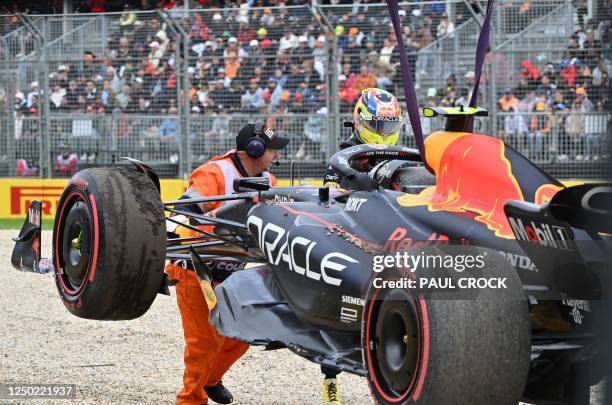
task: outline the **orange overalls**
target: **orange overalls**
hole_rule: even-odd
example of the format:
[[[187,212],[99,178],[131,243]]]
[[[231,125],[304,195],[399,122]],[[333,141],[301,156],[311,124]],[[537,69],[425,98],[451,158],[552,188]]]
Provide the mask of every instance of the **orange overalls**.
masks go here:
[[[240,341],[222,336],[208,323],[208,308],[198,281],[194,271],[188,270],[177,264],[169,263],[165,269],[169,279],[178,281],[176,288],[177,301],[181,316],[186,346],[184,354],[185,369],[183,377],[184,386],[177,396],[177,404],[205,404],[208,400],[204,387],[217,385],[225,373],[248,349],[248,345]],[[189,198],[209,197],[233,193],[233,179],[242,177],[231,158],[232,150],[222,156],[216,156],[196,169],[190,176],[189,186],[185,196]],[[176,232],[183,237],[201,235],[196,232],[179,226]],[[223,202],[215,202],[201,205],[202,211],[207,212],[222,206]],[[263,175],[270,178],[271,185],[276,185],[276,178],[265,171]],[[204,230],[211,231],[213,226],[201,226]]]

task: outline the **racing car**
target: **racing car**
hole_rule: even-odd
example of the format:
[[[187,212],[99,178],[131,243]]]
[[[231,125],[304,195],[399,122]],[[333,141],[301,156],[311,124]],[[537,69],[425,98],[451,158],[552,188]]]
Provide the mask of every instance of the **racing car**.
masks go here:
[[[612,187],[608,183],[565,187],[501,140],[486,135],[454,131],[458,120],[487,113],[482,109],[433,108],[424,115],[446,117],[448,129],[430,134],[426,140],[426,160],[435,177],[435,184],[415,194],[385,187],[404,167],[392,162],[422,162],[418,150],[398,146],[360,145],[340,151],[331,157],[330,164],[342,177],[341,188],[305,186],[273,187],[257,178],[237,179],[231,195],[161,202],[159,178],[147,165],[131,159],[131,167],[86,169],[74,175],[61,196],[54,223],[52,259],[40,260],[40,204],[33,201],[13,251],[12,262],[19,270],[52,271],[60,298],[70,313],[90,320],[122,320],[138,318],[148,310],[157,294],[168,294],[171,283],[163,272],[165,260],[188,261],[200,280],[209,310],[209,320],[221,334],[269,349],[287,349],[313,362],[328,365],[366,378],[374,400],[382,404],[515,403],[519,402],[589,404],[589,387],[601,380],[601,349],[594,327],[598,299],[607,293],[606,267],[610,262],[610,214]],[[480,279],[503,279],[505,288],[415,288],[405,285],[427,277],[423,273],[384,258],[398,255],[482,257],[484,265],[472,273]],[[206,216],[181,209],[189,204],[219,201],[224,205]],[[357,172],[350,163],[365,158],[382,162],[368,173]],[[168,231],[167,222],[193,230],[196,236],[182,238]],[[446,268],[435,268],[455,282],[466,273]],[[164,212],[189,218],[188,222],[165,216]],[[201,225],[214,225],[213,232],[203,230]]]

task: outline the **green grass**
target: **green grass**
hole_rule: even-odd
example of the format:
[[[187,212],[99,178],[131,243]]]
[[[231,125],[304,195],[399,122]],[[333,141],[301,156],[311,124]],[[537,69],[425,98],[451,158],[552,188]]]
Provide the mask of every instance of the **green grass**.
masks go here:
[[[0,229],[12,229],[19,230],[22,226],[25,218],[2,218],[0,221]],[[53,219],[42,219],[42,230],[53,230]]]

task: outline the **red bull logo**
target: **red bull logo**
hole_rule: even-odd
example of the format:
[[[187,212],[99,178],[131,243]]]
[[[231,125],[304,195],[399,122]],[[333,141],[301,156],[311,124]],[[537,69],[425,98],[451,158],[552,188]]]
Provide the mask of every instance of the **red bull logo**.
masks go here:
[[[429,188],[418,196],[406,195],[398,198],[398,202],[404,206],[417,206],[426,205],[431,212],[440,211],[475,214],[473,219],[484,224],[499,237],[512,239],[514,235],[503,210],[504,203],[509,200],[524,200],[522,191],[511,169],[511,164],[505,156],[505,145],[500,140],[484,135],[461,133],[453,133],[441,131],[430,135],[427,139],[427,160],[436,173],[437,181],[436,187]],[[432,150],[431,157],[428,150]]]
[[[536,191],[534,200],[534,204],[541,205],[551,200],[554,195],[560,190],[564,188],[563,187],[550,184],[544,184],[539,187]]]

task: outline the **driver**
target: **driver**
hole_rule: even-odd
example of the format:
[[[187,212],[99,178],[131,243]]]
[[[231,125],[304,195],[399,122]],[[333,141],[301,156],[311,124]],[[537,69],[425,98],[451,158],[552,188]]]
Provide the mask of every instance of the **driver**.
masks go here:
[[[386,90],[375,88],[368,88],[363,90],[354,108],[353,123],[353,133],[347,140],[340,144],[340,149],[345,149],[352,146],[363,144],[380,144],[388,146],[393,146],[397,144],[399,138],[402,121],[401,109],[395,96]],[[328,166],[323,179],[324,185],[339,185],[341,180],[339,173]],[[372,168],[369,159],[365,159],[353,162],[354,169],[363,172]]]
[[[363,90],[354,108],[353,133],[347,140],[340,144],[340,149],[344,149],[361,144],[380,144],[388,146],[393,146],[397,144],[399,138],[401,126],[401,109],[395,96],[386,90],[375,88],[368,88]],[[323,390],[322,399],[325,404],[341,404],[337,376],[341,371],[333,367],[321,365],[321,370],[324,375],[324,379],[322,384]],[[329,165],[323,179],[324,185],[339,185],[341,181],[340,175]],[[373,165],[369,158],[352,162],[353,168],[361,172],[370,170]]]

